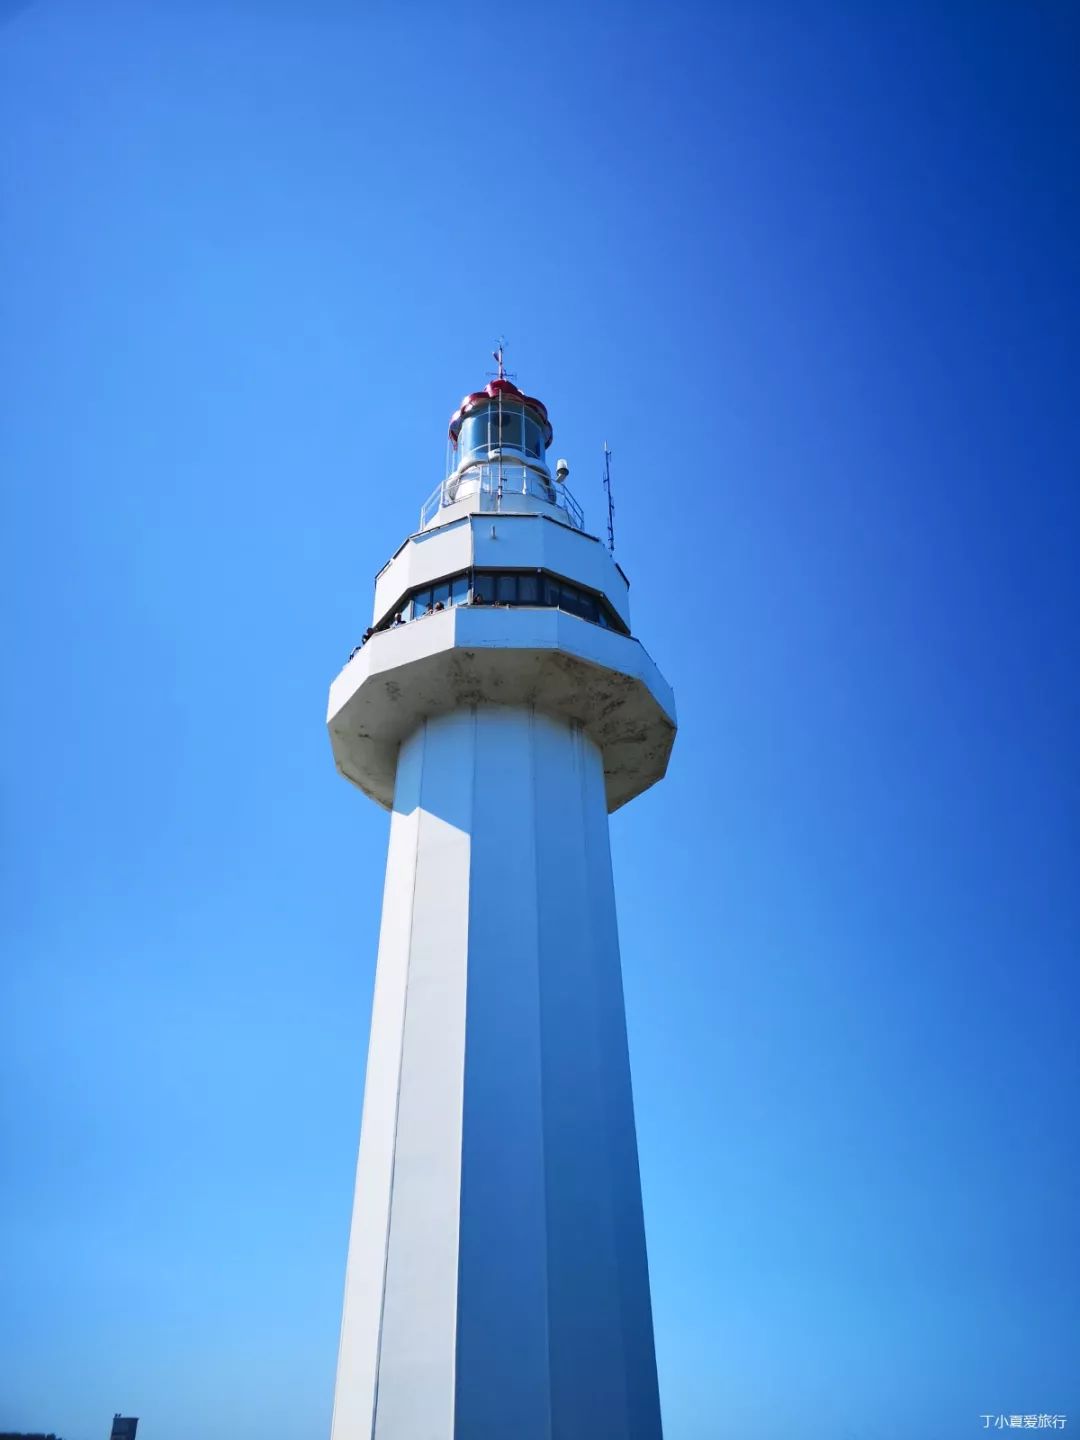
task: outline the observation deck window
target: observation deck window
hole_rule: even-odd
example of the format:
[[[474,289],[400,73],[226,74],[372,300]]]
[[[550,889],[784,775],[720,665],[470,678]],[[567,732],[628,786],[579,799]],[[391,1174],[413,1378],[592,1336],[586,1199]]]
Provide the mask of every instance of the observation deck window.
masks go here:
[[[473,577],[472,590],[472,598],[474,603],[494,603],[495,597],[495,575],[491,573],[475,573]]]
[[[516,606],[560,609],[606,629],[628,634],[627,628],[603,596],[541,570],[514,571],[467,570],[411,592],[369,633],[375,633],[398,624],[414,620],[457,605]]]
[[[394,613],[400,614],[403,621],[420,618],[426,614],[433,613],[437,604],[441,604],[444,609],[459,604],[467,603],[469,598],[469,577],[466,573],[442,582],[434,586],[425,587],[412,593]]]

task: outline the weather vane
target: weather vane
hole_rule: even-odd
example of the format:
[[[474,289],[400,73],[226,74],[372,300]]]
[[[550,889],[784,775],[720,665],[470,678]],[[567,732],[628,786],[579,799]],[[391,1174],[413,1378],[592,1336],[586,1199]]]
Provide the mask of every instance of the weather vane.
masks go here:
[[[510,378],[504,368],[504,350],[505,342],[504,337],[500,336],[497,347],[492,353],[492,357],[496,362],[498,367],[497,378],[503,380]]]

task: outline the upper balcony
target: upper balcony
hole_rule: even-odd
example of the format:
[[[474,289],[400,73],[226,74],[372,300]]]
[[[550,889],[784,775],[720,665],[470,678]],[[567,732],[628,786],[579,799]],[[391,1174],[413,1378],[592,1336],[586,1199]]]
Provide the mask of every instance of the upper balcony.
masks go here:
[[[490,512],[517,513],[543,513],[578,531],[584,531],[584,516],[581,507],[563,483],[552,481],[545,469],[526,462],[500,458],[488,461],[471,463],[449,475],[432,493],[422,507],[419,528],[423,530],[444,523],[465,513]]]

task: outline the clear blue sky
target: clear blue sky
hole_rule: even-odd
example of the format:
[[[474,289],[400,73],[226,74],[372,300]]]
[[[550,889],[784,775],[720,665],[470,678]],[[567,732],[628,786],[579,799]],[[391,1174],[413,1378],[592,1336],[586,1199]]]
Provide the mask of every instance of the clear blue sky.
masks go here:
[[[675,687],[682,728],[667,781],[612,820],[666,1440],[964,1440],[997,1412],[1065,1412],[1080,1427],[1080,980],[1080,683],[1078,679],[1080,20],[1072,4],[753,3],[486,8],[300,0],[0,0],[3,567],[0,1425],[103,1440],[114,1409],[143,1416],[139,1440],[322,1440],[328,1429],[388,820],[335,775],[323,723],[327,686],[369,621],[372,581],[441,475],[448,413],[484,379],[500,331],[521,383],[547,401],[576,494],[601,529],[600,447],[614,448],[618,556],[631,578],[636,631]]]

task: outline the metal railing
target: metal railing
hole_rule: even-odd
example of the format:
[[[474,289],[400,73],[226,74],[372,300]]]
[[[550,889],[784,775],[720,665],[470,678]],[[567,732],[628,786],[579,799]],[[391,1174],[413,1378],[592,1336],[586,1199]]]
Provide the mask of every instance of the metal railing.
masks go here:
[[[521,511],[515,501],[520,497],[529,497],[543,501],[561,510],[572,528],[584,531],[584,516],[581,507],[565,485],[553,482],[538,470],[524,464],[495,461],[474,465],[448,476],[427,499],[421,509],[420,529],[431,523],[441,509],[468,500],[479,512]]]

